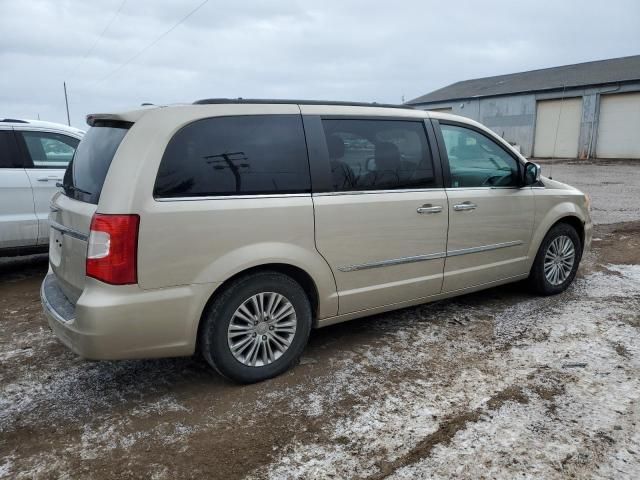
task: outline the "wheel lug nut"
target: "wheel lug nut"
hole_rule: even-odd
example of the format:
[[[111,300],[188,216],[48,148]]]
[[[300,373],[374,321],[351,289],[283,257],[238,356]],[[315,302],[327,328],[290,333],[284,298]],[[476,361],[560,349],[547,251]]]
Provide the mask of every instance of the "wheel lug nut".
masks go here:
[[[252,335],[252,337],[256,337],[258,335],[254,332]]]
[[[267,336],[265,335],[264,334],[262,338],[265,342],[267,340]]]
[[[258,325],[259,322],[256,320],[255,322],[254,320],[254,325]]]
[[[275,327],[271,326],[270,325],[269,330],[274,330],[274,328]]]

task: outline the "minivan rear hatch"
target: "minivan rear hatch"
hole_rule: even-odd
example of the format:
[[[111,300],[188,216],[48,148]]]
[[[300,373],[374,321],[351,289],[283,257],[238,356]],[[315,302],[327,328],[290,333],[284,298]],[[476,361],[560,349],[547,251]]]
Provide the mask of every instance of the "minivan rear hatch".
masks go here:
[[[92,219],[97,209],[105,179],[116,152],[132,123],[112,120],[93,120],[91,128],[87,132],[80,143],[71,162],[66,170],[62,186],[63,192],[56,193],[51,202],[49,262],[63,292],[72,303],[76,303],[84,288],[88,238]]]

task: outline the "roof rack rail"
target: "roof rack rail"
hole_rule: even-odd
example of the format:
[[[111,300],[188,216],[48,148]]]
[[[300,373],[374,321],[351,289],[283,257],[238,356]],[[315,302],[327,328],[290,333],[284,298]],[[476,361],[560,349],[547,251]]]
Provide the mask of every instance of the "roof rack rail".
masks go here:
[[[13,123],[29,123],[28,121],[19,119],[6,118],[1,120],[0,121],[0,122]]]
[[[247,99],[239,97],[234,99],[230,98],[214,98],[197,100],[192,104],[197,105],[224,104],[288,104],[311,105],[353,106],[388,108],[411,109],[415,109],[413,106],[405,105],[377,103],[338,101],[305,100],[287,99]]]

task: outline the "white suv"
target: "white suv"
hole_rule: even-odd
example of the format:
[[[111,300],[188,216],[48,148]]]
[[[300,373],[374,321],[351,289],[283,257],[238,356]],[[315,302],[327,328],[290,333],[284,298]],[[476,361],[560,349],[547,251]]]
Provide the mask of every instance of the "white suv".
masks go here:
[[[62,181],[65,169],[73,156],[76,148],[84,133],[82,130],[51,122],[11,119],[0,119],[0,256],[18,255],[47,250],[49,241],[48,225],[49,205],[52,197],[57,190],[56,184]]]

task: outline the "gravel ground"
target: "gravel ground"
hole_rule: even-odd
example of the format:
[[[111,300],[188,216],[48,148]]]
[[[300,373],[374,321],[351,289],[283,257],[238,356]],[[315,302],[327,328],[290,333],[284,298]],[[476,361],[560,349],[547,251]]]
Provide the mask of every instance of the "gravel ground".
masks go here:
[[[592,198],[592,217],[595,223],[606,224],[640,220],[640,162],[614,163],[601,161],[596,163],[582,161],[551,163],[545,161],[542,167],[543,175],[547,176],[551,175],[555,180],[568,183],[589,194]]]
[[[543,298],[530,295],[518,284],[316,330],[300,365],[279,378],[256,385],[238,386],[222,380],[197,359],[108,362],[89,362],[78,359],[59,344],[45,326],[37,291],[47,263],[42,255],[0,262],[0,478],[249,478],[253,479],[326,478],[396,479],[429,478],[639,478],[640,467],[640,222],[617,222],[596,227],[593,249],[584,262],[574,286],[559,296]],[[569,165],[554,166],[554,176],[590,191],[602,224],[613,216],[630,220],[640,218],[640,204],[635,201],[635,211],[623,211],[624,198],[608,190],[623,190],[604,182],[588,182],[599,173],[584,173]],[[618,166],[597,171],[629,186],[632,171]]]

